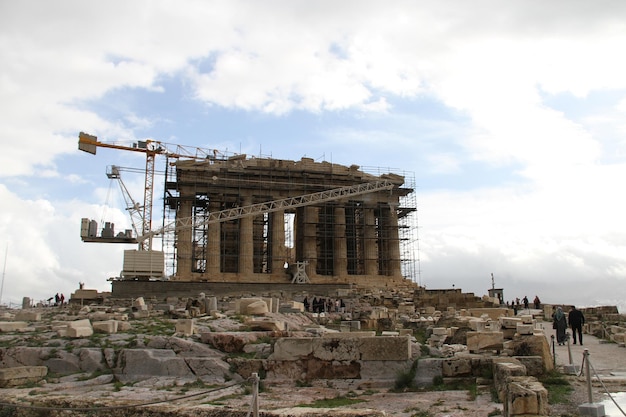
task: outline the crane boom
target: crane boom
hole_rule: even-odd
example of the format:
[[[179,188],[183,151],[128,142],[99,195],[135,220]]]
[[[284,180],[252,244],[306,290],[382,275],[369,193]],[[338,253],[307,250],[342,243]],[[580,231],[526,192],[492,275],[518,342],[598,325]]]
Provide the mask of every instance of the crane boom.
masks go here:
[[[176,145],[176,151],[171,151],[166,143],[149,139],[132,143],[130,146],[98,141],[98,137],[80,131],[79,136],[78,149],[95,155],[98,147],[130,151],[146,154],[144,197],[141,216],[142,220],[142,224],[141,231],[137,231],[142,235],[148,235],[148,239],[144,239],[139,242],[141,250],[152,250],[152,236],[148,234],[152,229],[153,189],[156,155],[162,154],[175,159],[184,158],[205,160],[210,159],[214,159],[218,153],[216,150],[210,150],[188,146]]]
[[[386,190],[390,190],[394,187],[393,183],[387,180],[383,180],[342,187],[324,191],[293,197],[228,209],[209,213],[207,218],[197,219],[193,217],[189,217],[178,219],[168,224],[163,227],[145,234],[136,238],[139,242],[150,239],[154,236],[173,231],[175,231],[251,216],[283,210],[289,208],[294,208],[319,203],[337,200],[363,194]]]

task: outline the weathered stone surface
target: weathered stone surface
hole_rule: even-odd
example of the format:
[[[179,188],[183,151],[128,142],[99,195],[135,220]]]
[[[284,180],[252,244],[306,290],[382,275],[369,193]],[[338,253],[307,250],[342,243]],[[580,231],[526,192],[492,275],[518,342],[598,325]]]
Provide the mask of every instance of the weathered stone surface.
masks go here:
[[[89,319],[82,319],[69,322],[68,321],[66,333],[67,337],[75,338],[86,337],[93,335],[93,329],[91,323]]]
[[[265,337],[271,334],[267,332],[204,332],[200,334],[202,342],[207,344],[223,352],[229,353],[242,352],[245,345],[251,343],[255,343],[259,337]]]
[[[280,320],[276,320],[260,318],[252,319],[246,321],[246,325],[250,327],[253,331],[282,331],[287,330],[285,322]]]
[[[542,358],[543,362],[544,370],[547,371],[554,369],[554,365],[550,351],[550,347],[546,338],[542,335],[532,334],[534,335],[520,336],[508,342],[507,343],[507,348],[511,350],[514,356],[538,356]]]
[[[528,376],[526,377],[523,376],[519,377],[511,377],[506,389],[506,394],[504,402],[504,416],[548,416],[548,406],[547,391],[540,382],[533,377]]]
[[[505,401],[507,393],[507,389],[510,379],[515,376],[526,376],[526,367],[514,358],[493,358],[493,373],[494,385],[500,401]]]
[[[376,331],[348,331],[346,332],[336,332],[332,333],[328,332],[322,334],[321,337],[324,338],[347,338],[370,337],[376,337]]]
[[[107,320],[105,321],[97,321],[92,324],[93,331],[97,333],[101,333],[112,334],[117,333],[118,329],[118,322],[115,320]]]
[[[320,340],[316,338],[282,338],[277,340],[274,345],[274,350],[268,359],[275,361],[294,361],[302,358],[307,357],[313,353],[314,349],[318,345],[314,344],[314,340]]]
[[[504,317],[504,316],[499,318],[500,323],[502,328],[511,329],[515,329],[517,328],[517,324],[522,323],[522,322],[521,318],[517,317]]]
[[[524,365],[526,369],[526,375],[530,376],[534,376],[536,377],[544,374],[545,370],[543,360],[543,358],[539,356],[515,356],[514,358]]]
[[[504,340],[502,332],[467,332],[467,344],[469,352],[477,352],[487,350],[494,350],[501,351],[503,348],[503,344]]]
[[[405,372],[409,369],[413,362],[413,360],[409,360],[407,361],[362,361],[358,362],[360,366],[360,374],[359,378],[372,384],[376,381],[383,381],[384,386],[388,386],[390,382],[386,382],[395,380],[401,372]]]
[[[313,357],[325,361],[356,361],[361,359],[361,338],[338,339],[330,338],[315,338],[311,340],[313,348]],[[374,338],[369,338],[365,340],[376,339]],[[381,356],[375,359],[382,359]]]
[[[418,361],[417,370],[416,374],[415,381],[416,386],[421,387],[425,387],[432,386],[434,381],[434,377],[440,377],[445,376],[443,370],[443,360],[439,358],[423,358]]]
[[[13,348],[0,348],[0,368],[8,367],[31,366],[38,366],[43,365],[43,358],[48,356],[53,349],[49,348],[21,347],[17,347]]]
[[[268,306],[266,302],[262,300],[261,300],[254,302],[247,305],[243,314],[250,315],[264,315],[268,313],[270,311]]]
[[[407,337],[371,337],[369,338],[362,338],[360,346],[361,355],[360,359],[364,361],[371,360],[396,360],[401,361],[411,359],[411,354],[410,339]]]
[[[0,322],[0,332],[11,332],[18,331],[24,329],[28,327],[28,323],[23,321],[14,321],[12,322]]]
[[[150,376],[164,376],[185,377],[192,376],[192,372],[183,358],[179,357],[171,350],[151,349],[124,349],[120,354],[119,360],[121,364],[122,373],[135,379]]]
[[[40,321],[41,319],[41,312],[28,310],[18,310],[15,315],[15,320],[18,321]]]
[[[61,375],[67,375],[79,372],[81,371],[80,362],[79,357],[73,353],[62,350],[51,351],[52,357],[45,359],[43,363],[47,366],[50,372]]]
[[[471,376],[472,372],[471,357],[467,356],[458,356],[451,358],[442,360],[442,376],[447,377],[464,377]]]
[[[186,357],[192,357],[196,356],[201,357],[222,357],[223,353],[217,351],[206,345],[194,342],[194,341],[177,337],[156,336],[158,337],[151,338],[146,345],[147,348],[154,349],[164,349],[173,351],[177,356]]]
[[[201,378],[204,383],[223,383],[227,380],[225,378],[230,375],[229,364],[219,358],[204,358],[194,357],[192,358],[186,358],[185,360],[189,368],[193,374]]]
[[[0,369],[0,388],[3,388],[22,385],[28,383],[36,383],[42,380],[47,375],[48,369],[46,366],[21,366],[17,367],[13,367]]]
[[[98,348],[83,348],[78,351],[79,367],[84,372],[94,372],[102,370],[107,369],[104,355],[102,349]]]
[[[175,328],[176,333],[180,333],[186,336],[190,336],[194,334],[195,328],[195,319],[180,319],[176,321]]]
[[[533,335],[534,331],[534,325],[532,324],[527,324],[519,323],[517,326],[516,330],[519,335]]]

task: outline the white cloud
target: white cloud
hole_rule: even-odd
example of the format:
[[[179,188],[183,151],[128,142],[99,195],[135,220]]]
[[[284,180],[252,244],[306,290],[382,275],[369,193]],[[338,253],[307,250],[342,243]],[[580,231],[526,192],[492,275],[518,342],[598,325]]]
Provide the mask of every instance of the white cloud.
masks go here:
[[[476,164],[488,170],[515,167],[518,184],[458,192],[420,192],[424,275],[437,280],[483,279],[495,265],[514,287],[522,275],[547,292],[546,282],[570,278],[582,284],[590,275],[620,279],[626,269],[619,256],[624,250],[622,219],[626,202],[619,191],[625,174],[624,99],[614,98],[610,113],[588,107],[579,117],[549,106],[545,97],[570,96],[583,100],[596,91],[625,92],[626,57],[619,53],[626,46],[624,2],[553,1],[399,2],[384,4],[372,1],[268,2],[233,1],[227,2],[117,1],[90,3],[72,0],[53,2],[27,0],[0,4],[0,100],[4,105],[0,120],[0,176],[12,182],[0,188],[5,206],[0,227],[10,241],[11,276],[25,277],[10,290],[15,294],[28,293],[27,276],[59,287],[79,278],[96,284],[121,249],[97,249],[77,243],[77,221],[94,207],[80,200],[61,196],[32,199],[19,194],[42,177],[81,184],[80,172],[60,172],[59,157],[76,151],[76,135],[79,129],[112,139],[134,137],[133,130],[148,129],[160,121],[158,114],[145,114],[135,101],[113,103],[105,99],[115,91],[168,93],[164,79],[176,79],[190,96],[212,108],[222,107],[284,118],[297,111],[315,113],[357,111],[363,119],[380,115],[382,122],[374,127],[325,128],[329,140],[314,144],[287,144],[308,154],[324,145],[348,158],[364,150],[367,162],[384,159],[386,165],[413,168],[428,181],[433,174],[455,175]],[[406,112],[418,121],[410,123],[393,108],[396,102],[419,98],[439,103],[469,126],[450,127],[458,122],[453,116],[425,128],[424,117]],[[88,107],[93,101],[117,109],[123,116],[116,120]],[[256,138],[242,138],[245,150],[257,147]],[[219,138],[210,146],[237,147]],[[131,179],[133,192],[140,194],[142,182]],[[285,148],[288,141],[281,137],[272,145]],[[38,297],[58,289],[37,288]],[[113,211],[119,222],[127,221],[124,213]],[[76,261],[75,253],[87,254]]]

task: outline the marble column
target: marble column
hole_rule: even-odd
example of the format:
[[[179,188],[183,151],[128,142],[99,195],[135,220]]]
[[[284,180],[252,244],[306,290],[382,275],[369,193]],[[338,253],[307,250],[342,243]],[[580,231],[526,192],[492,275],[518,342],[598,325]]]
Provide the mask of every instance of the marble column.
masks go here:
[[[239,226],[239,265],[238,270],[240,277],[246,279],[252,277],[253,271],[253,216],[247,216],[240,219]],[[242,200],[242,205],[245,206],[251,205],[252,200],[250,196],[244,196]]]
[[[221,235],[221,223],[212,223],[208,225],[207,258],[207,273],[210,276],[216,276],[221,272],[220,261]],[[210,201],[209,208],[210,213],[219,211],[221,207],[220,201]]]
[[[334,231],[334,242],[333,265],[333,274],[335,277],[340,276],[347,277],[347,253],[346,230],[346,215],[344,206],[334,207],[334,218],[335,222]]]

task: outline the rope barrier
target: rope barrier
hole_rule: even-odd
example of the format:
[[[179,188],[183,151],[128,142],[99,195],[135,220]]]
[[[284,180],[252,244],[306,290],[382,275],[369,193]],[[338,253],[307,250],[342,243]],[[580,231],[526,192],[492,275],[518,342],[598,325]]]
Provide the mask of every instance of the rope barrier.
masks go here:
[[[221,390],[226,389],[239,384],[240,383],[234,383],[225,386],[201,392],[178,397],[171,399],[159,400],[129,405],[94,407],[54,407],[38,406],[6,403],[0,402],[0,406],[12,407],[17,408],[33,410],[54,411],[88,411],[95,412],[134,408],[152,405],[177,401],[183,399],[187,399],[204,395]]]
[[[622,414],[622,415],[626,416],[626,414],[611,394],[608,389],[603,382],[593,366],[590,360],[587,358],[588,363],[603,388],[605,392],[609,397]],[[585,359],[583,355],[583,363]]]

